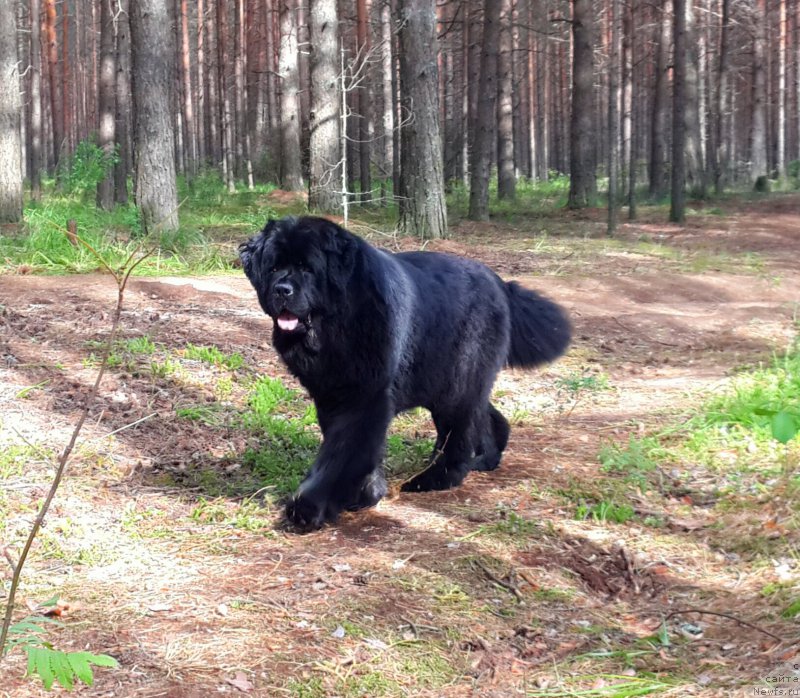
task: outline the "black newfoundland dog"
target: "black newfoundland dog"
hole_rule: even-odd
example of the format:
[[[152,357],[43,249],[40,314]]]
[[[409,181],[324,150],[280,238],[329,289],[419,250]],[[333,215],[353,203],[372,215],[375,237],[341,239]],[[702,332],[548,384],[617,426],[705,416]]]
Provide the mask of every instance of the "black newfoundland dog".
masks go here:
[[[290,370],[308,390],[316,405],[323,441],[317,460],[285,510],[288,520],[301,530],[316,529],[345,511],[373,506],[388,492],[382,466],[387,428],[395,414],[420,405],[431,412],[438,436],[428,468],[403,485],[403,491],[443,490],[460,484],[469,471],[490,471],[498,466],[509,437],[508,422],[488,400],[495,378],[503,366],[528,367],[554,360],[564,352],[570,340],[570,324],[562,308],[536,293],[501,279],[481,263],[432,251],[392,254],[376,248],[329,220],[312,216],[269,221],[261,233],[239,247],[244,270],[255,289],[262,309],[274,320],[273,344]]]

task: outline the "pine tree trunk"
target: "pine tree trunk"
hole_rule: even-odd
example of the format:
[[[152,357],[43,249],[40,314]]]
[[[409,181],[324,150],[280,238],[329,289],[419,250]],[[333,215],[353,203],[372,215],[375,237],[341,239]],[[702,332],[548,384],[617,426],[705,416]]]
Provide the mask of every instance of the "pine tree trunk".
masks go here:
[[[716,151],[714,159],[715,190],[717,195],[721,194],[729,177],[729,162],[730,144],[733,137],[732,131],[728,126],[731,120],[730,113],[729,66],[730,0],[721,0],[721,14],[720,37],[715,107],[715,147]]]
[[[611,9],[611,36],[609,76],[608,113],[608,204],[607,235],[611,236],[616,232],[618,213],[618,200],[620,161],[619,143],[620,131],[620,118],[619,105],[621,96],[620,91],[620,0],[610,0]]]
[[[671,198],[670,221],[683,224],[685,218],[685,191],[686,175],[685,158],[686,136],[686,52],[686,0],[674,0],[674,33],[673,88],[672,141]]]
[[[663,198],[666,193],[667,114],[668,105],[669,22],[670,0],[665,0],[659,10],[658,23],[659,30],[656,51],[655,81],[653,91],[652,116],[650,134],[649,187],[650,198],[657,200]]]
[[[471,180],[473,172],[475,153],[475,140],[477,131],[479,91],[481,75],[482,51],[482,9],[479,3],[469,3],[465,5],[466,19],[466,54],[465,59],[467,75],[466,92],[467,110],[465,144],[465,155],[467,159],[466,174],[467,180],[464,184],[469,184],[472,191]]]
[[[399,5],[400,29],[400,67],[401,97],[410,121],[403,126],[401,152],[401,191],[399,228],[406,234],[428,239],[447,237],[447,222],[443,175],[442,153],[439,123],[436,18],[433,0],[401,0]]]
[[[42,119],[41,102],[42,98],[41,89],[41,8],[39,0],[30,0],[30,22],[31,34],[30,38],[31,52],[31,69],[30,96],[31,100],[29,132],[28,137],[30,141],[29,156],[29,174],[31,185],[31,199],[36,202],[41,201],[41,170],[43,165],[42,154]]]
[[[113,157],[115,147],[116,87],[115,42],[112,9],[110,5],[111,0],[101,0],[100,27],[100,63],[98,85],[99,124],[98,131],[98,145],[103,152],[105,160],[110,163]],[[96,206],[107,211],[113,209],[115,201],[114,192],[114,177],[113,168],[109,165],[106,175],[97,185]]]
[[[222,110],[219,97],[220,75],[218,51],[218,41],[216,35],[216,27],[215,14],[218,10],[220,3],[210,3],[205,20],[205,35],[207,40],[206,83],[206,117],[208,137],[208,142],[206,148],[207,155],[215,167],[222,167],[223,161],[221,131],[221,116]]]
[[[631,161],[633,105],[632,97],[633,91],[633,3],[628,3],[623,9],[622,25],[621,68],[622,100],[621,117],[622,151],[621,156],[622,170],[628,168]]]
[[[253,190],[254,186],[253,171],[251,156],[251,125],[247,116],[249,112],[249,103],[246,77],[248,73],[247,58],[247,48],[245,30],[247,19],[245,0],[237,0],[236,9],[236,74],[237,96],[236,102],[237,108],[237,157],[242,174],[246,178],[248,190]]]
[[[11,2],[0,2],[0,223],[17,223],[22,220],[23,210],[23,198],[20,123],[20,113],[22,109],[19,78],[15,8]]]
[[[170,26],[170,17],[165,0],[135,0],[130,7],[132,54],[133,98],[135,115],[134,126],[137,157],[136,178],[136,198],[144,230],[148,234],[178,230],[178,207],[174,159],[174,139],[170,109],[173,84],[170,67],[174,52],[174,36]]]
[[[684,117],[685,121],[686,145],[686,173],[688,185],[693,195],[703,198],[705,194],[705,181],[702,152],[702,135],[700,117],[699,54],[698,48],[699,40],[697,33],[695,18],[694,0],[685,0],[685,13],[686,38],[685,43],[687,48],[685,94],[686,100]]]
[[[16,33],[18,62],[21,66],[25,66],[24,75],[20,77],[21,107],[19,117],[19,123],[21,155],[21,174],[23,179],[28,179],[30,168],[29,141],[27,132],[30,121],[30,81],[31,63],[28,19],[29,15],[29,9],[26,1],[20,0],[16,5],[16,24],[19,29]]]
[[[767,96],[767,76],[765,64],[765,56],[767,36],[765,0],[756,0],[753,51],[752,78],[753,84],[753,107],[750,138],[750,179],[754,187],[758,189],[764,189],[768,188],[767,133],[766,106]]]
[[[196,172],[198,158],[197,147],[197,137],[194,113],[194,105],[191,72],[191,52],[189,38],[189,21],[187,5],[187,0],[180,0],[181,44],[181,75],[183,83],[183,98],[182,103],[183,119],[186,135],[186,143],[188,147],[187,160],[187,172],[191,178]]]
[[[511,0],[496,0],[500,6],[500,20],[499,47],[497,63],[498,67],[498,93],[497,116],[498,140],[498,199],[514,199],[516,192],[516,178],[514,168],[513,109],[513,92],[511,13]]]
[[[280,173],[281,187],[288,191],[301,191],[303,187],[300,136],[300,112],[298,94],[300,88],[298,58],[298,30],[296,18],[296,9],[294,0],[280,0],[280,26],[279,73],[281,83],[280,92]]]
[[[382,49],[381,59],[382,79],[383,111],[382,119],[383,127],[383,136],[382,141],[384,169],[383,177],[391,177],[394,167],[393,138],[395,125],[394,120],[394,109],[392,83],[394,70],[393,69],[394,63],[392,51],[392,17],[390,3],[386,2],[381,7],[381,27]]]
[[[332,213],[342,209],[340,188],[341,178],[340,110],[341,95],[339,83],[339,31],[336,0],[310,0],[309,9],[311,103],[310,114],[310,138],[309,209],[323,213]]]
[[[231,193],[235,193],[234,154],[234,123],[230,95],[230,83],[228,76],[229,55],[228,50],[229,41],[228,22],[228,9],[226,0],[220,0],[217,4],[217,32],[219,96],[222,168],[228,191]]]
[[[480,78],[479,83],[477,112],[471,162],[470,196],[468,217],[472,220],[489,221],[489,183],[492,166],[495,134],[497,90],[497,65],[500,28],[501,3],[495,0],[486,0],[484,7],[484,18]]]
[[[61,94],[62,88],[61,77],[58,64],[58,48],[56,34],[56,26],[57,14],[55,0],[44,0],[45,23],[44,27],[47,52],[52,141],[53,155],[53,165],[58,176],[58,170],[64,141],[63,124],[63,103]]]
[[[787,26],[786,0],[779,0],[779,25],[778,70],[778,99],[777,130],[777,168],[779,178],[784,179],[787,173],[786,168],[786,71],[787,57],[786,53],[787,39]]]
[[[573,38],[573,64],[572,103],[570,125],[570,187],[568,201],[568,208],[576,209],[593,206],[597,191],[595,165],[595,149],[597,134],[595,130],[594,95],[593,20],[592,0],[573,0],[572,34]]]
[[[235,165],[234,169],[239,180],[244,178],[246,169],[245,154],[246,133],[247,131],[245,115],[246,110],[245,103],[246,94],[245,89],[244,46],[244,11],[243,0],[235,0],[234,5],[234,101],[235,127],[234,131]]]
[[[119,147],[118,160],[114,170],[115,186],[115,202],[121,204],[128,204],[128,177],[133,167],[132,159],[131,128],[130,41],[129,12],[129,0],[118,0],[118,6],[121,10],[116,19],[116,74],[115,78],[116,106],[116,117],[115,134]]]
[[[207,165],[207,148],[209,139],[206,103],[207,103],[206,84],[206,45],[204,0],[198,0],[197,5],[196,39],[197,45],[196,59],[197,71],[197,107],[196,114],[197,126],[196,131],[198,166],[202,169]]]
[[[359,149],[360,201],[365,204],[371,200],[371,191],[372,187],[370,166],[371,160],[372,119],[370,67],[368,62],[371,44],[368,28],[368,5],[367,0],[357,0],[356,6],[357,14],[357,37],[359,53],[364,61],[364,75],[362,83],[358,88],[359,136]]]
[[[628,190],[627,199],[629,220],[635,220],[637,214],[636,207],[636,195],[639,135],[639,125],[642,121],[637,114],[638,90],[639,85],[637,81],[637,57],[634,28],[635,24],[634,6],[631,2],[625,10],[626,33],[630,35],[629,62],[630,60],[629,93],[625,100],[629,103],[630,117],[630,137],[627,155],[628,181]]]
[[[62,121],[61,128],[64,139],[62,145],[63,153],[72,153],[76,143],[74,135],[70,127],[72,122],[70,118],[72,111],[74,82],[71,77],[70,70],[70,60],[69,51],[70,47],[69,30],[69,8],[65,3],[62,7],[62,43],[61,76],[62,82],[61,97],[62,95],[61,116]],[[97,59],[97,52],[93,49],[91,53],[94,62],[93,75],[97,75],[96,63]],[[95,78],[93,85],[97,83]]]

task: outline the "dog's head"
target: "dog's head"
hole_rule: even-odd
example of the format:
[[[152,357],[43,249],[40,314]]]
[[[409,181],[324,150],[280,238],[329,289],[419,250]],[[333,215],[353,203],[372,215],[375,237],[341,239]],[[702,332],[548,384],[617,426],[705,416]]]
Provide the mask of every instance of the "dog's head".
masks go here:
[[[288,217],[278,220],[269,220],[261,232],[240,246],[239,252],[244,270],[255,289],[262,309],[275,321],[275,331],[287,336],[306,334],[311,329],[313,320],[331,313],[342,307],[341,298],[333,300],[332,295],[340,295],[346,286],[354,257],[356,244],[355,239],[350,233],[327,219],[312,217]]]

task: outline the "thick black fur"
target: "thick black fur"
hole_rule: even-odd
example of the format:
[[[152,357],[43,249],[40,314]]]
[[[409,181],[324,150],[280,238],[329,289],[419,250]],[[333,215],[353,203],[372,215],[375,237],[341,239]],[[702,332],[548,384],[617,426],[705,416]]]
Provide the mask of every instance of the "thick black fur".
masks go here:
[[[274,319],[273,343],[291,372],[302,382],[315,402],[323,438],[318,458],[285,511],[290,522],[305,531],[335,520],[340,512],[373,506],[388,492],[382,466],[387,428],[394,415],[418,405],[430,410],[439,436],[428,468],[403,485],[403,491],[440,490],[459,485],[470,470],[491,471],[498,466],[509,437],[508,422],[488,400],[495,377],[504,365],[530,367],[554,360],[568,348],[571,330],[566,314],[557,304],[514,283],[506,283],[481,263],[449,255],[425,252],[388,254],[326,219],[306,217],[269,221],[261,233],[240,246],[240,258],[264,311]]]

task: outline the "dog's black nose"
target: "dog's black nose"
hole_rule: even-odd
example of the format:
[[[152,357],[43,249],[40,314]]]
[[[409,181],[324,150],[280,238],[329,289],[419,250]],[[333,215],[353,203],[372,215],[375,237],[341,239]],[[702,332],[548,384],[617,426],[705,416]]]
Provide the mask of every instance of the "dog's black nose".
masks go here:
[[[275,295],[281,298],[290,298],[293,294],[293,290],[292,286],[289,282],[284,281],[274,284],[273,291]]]

